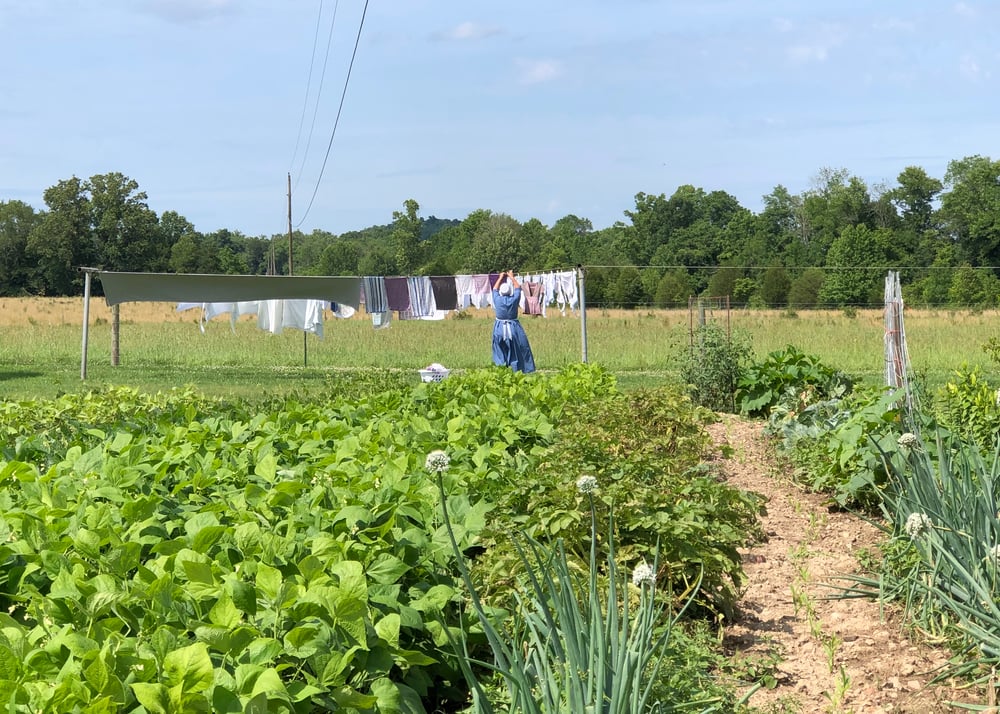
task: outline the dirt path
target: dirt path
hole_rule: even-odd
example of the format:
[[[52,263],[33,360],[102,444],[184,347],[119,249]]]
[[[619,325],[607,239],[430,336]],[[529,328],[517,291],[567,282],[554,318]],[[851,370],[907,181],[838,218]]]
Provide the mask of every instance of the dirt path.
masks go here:
[[[769,539],[744,553],[746,580],[738,621],[727,628],[724,643],[732,655],[771,670],[777,685],[754,694],[749,703],[765,712],[853,712],[857,714],[961,712],[946,702],[976,703],[977,693],[930,682],[934,671],[947,662],[948,652],[909,640],[895,613],[883,613],[876,602],[865,599],[836,600],[822,599],[832,591],[823,584],[836,582],[836,576],[860,571],[856,554],[878,543],[881,534],[874,527],[850,514],[828,511],[821,496],[804,492],[780,471],[759,424],[727,417],[708,428],[717,445],[728,444],[733,453],[721,462],[723,473],[731,485],[762,494],[768,500],[762,526]]]

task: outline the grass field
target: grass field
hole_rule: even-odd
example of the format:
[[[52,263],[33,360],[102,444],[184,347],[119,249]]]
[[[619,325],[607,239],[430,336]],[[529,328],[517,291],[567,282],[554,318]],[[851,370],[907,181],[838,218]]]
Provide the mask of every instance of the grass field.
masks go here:
[[[375,330],[364,314],[348,320],[326,319],[323,339],[290,329],[277,336],[259,330],[252,318],[242,318],[232,330],[226,317],[215,319],[200,330],[198,310],[178,313],[172,303],[128,303],[120,306],[120,359],[118,367],[111,367],[111,311],[100,297],[91,301],[86,382],[81,382],[83,303],[81,298],[0,298],[0,397],[20,399],[119,383],[157,391],[190,384],[211,394],[235,395],[308,386],[340,370],[387,368],[412,372],[434,361],[458,370],[490,366],[491,311],[470,311],[463,320],[453,314],[443,321],[394,321],[388,329]],[[714,312],[707,317],[749,340],[757,358],[790,344],[832,366],[874,382],[883,378],[883,312],[871,309],[849,316],[839,311],[802,311],[792,315],[777,311]],[[691,317],[687,311],[613,311],[590,309],[587,313],[587,360],[605,366],[627,386],[661,382],[675,377],[678,361],[690,344]],[[1000,312],[907,311],[904,318],[914,372],[930,387],[941,383],[961,364],[981,364],[991,379],[998,373],[981,347],[990,338],[1000,339]],[[581,319],[578,313],[549,310],[547,318],[522,318],[540,369],[557,369],[582,359]]]

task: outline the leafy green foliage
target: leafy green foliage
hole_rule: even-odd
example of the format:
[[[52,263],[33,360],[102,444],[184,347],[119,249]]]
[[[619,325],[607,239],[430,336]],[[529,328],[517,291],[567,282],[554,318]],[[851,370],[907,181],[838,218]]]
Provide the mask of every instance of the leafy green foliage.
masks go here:
[[[808,355],[789,344],[784,351],[771,352],[761,361],[749,365],[742,374],[738,382],[737,399],[740,412],[750,416],[767,416],[772,408],[784,399],[795,397],[806,403],[810,403],[839,397],[851,390],[852,382],[846,375],[822,363],[817,357]],[[808,392],[799,398],[797,392]]]
[[[828,493],[839,506],[876,510],[881,500],[881,491],[888,479],[883,454],[896,451],[896,437],[901,429],[900,396],[880,389],[858,388],[843,397],[813,402],[804,399],[810,392],[800,392],[798,396],[773,407],[767,429],[777,437],[782,451],[796,467],[796,477],[814,491]]]
[[[41,401],[0,402],[0,693],[15,711],[321,711],[394,712],[455,711],[467,702],[458,659],[441,649],[460,628],[474,649],[484,641],[458,607],[460,562],[442,522],[437,486],[421,466],[426,453],[446,448],[454,466],[443,483],[456,544],[463,557],[493,547],[480,561],[504,559],[493,535],[517,524],[504,496],[559,476],[547,459],[569,452],[577,417],[590,404],[612,404],[606,414],[629,426],[617,457],[609,434],[587,451],[587,463],[613,475],[615,458],[623,459],[615,489],[624,494],[642,480],[649,495],[657,488],[688,488],[673,500],[659,493],[655,513],[639,502],[615,529],[627,535],[631,563],[669,526],[674,535],[661,561],[681,581],[702,558],[714,578],[738,565],[735,536],[753,519],[748,505],[706,476],[703,483],[659,478],[656,471],[672,460],[691,466],[704,439],[681,400],[656,412],[652,394],[630,404],[600,367],[577,364],[551,376],[525,375],[497,368],[454,375],[441,383],[397,384],[373,374],[327,383],[314,394],[264,395],[252,403],[225,403],[185,389],[151,396],[123,387]],[[560,518],[541,500],[525,522],[556,523]],[[715,526],[705,521],[727,512],[744,520]],[[643,444],[643,425],[669,436]],[[714,536],[711,548],[681,539]],[[645,408],[639,420],[629,410]]]
[[[716,411],[735,412],[735,393],[752,354],[748,339],[738,334],[731,335],[723,328],[713,323],[706,323],[696,330],[691,348],[681,364],[681,377],[689,387],[692,398],[696,404]]]
[[[998,404],[998,391],[987,382],[980,368],[964,366],[955,372],[952,379],[941,388],[935,401],[936,414],[941,424],[962,437],[975,441],[988,449],[994,445],[1000,433],[1000,404]]]
[[[585,557],[590,531],[574,485],[576,475],[593,475],[601,484],[600,500],[617,511],[615,532],[619,553],[628,563],[651,558],[657,542],[661,559],[670,566],[679,594],[700,577],[705,585],[697,598],[697,608],[731,617],[742,577],[741,559],[737,549],[757,533],[756,515],[761,504],[755,497],[727,486],[704,467],[704,456],[710,444],[703,425],[715,417],[707,410],[696,408],[679,388],[669,387],[607,395],[599,400],[571,402],[563,416],[555,440],[540,456],[540,462],[532,478],[515,481],[502,493],[497,493],[498,511],[514,513],[514,522],[532,537],[543,541],[559,538],[571,551]],[[506,520],[490,526],[484,537],[495,546],[492,559],[476,566],[487,592],[503,592],[518,560],[509,543]],[[611,526],[602,522],[601,532]]]

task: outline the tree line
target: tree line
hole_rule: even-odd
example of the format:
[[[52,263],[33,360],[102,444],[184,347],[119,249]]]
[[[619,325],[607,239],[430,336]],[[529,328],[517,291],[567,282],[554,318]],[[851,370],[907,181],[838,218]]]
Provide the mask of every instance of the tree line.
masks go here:
[[[906,300],[910,305],[994,307],[1000,298],[1000,161],[977,155],[951,161],[942,180],[913,165],[903,169],[892,186],[870,185],[845,169],[821,169],[810,189],[794,195],[781,184],[763,198],[763,209],[753,213],[725,191],[681,185],[671,195],[638,193],[621,221],[596,231],[589,219],[568,214],[549,226],[534,218],[524,221],[482,208],[461,219],[421,218],[418,201],[407,198],[389,223],[338,235],[322,230],[289,235],[249,236],[227,228],[204,234],[183,216],[171,210],[157,216],[136,181],[118,172],[63,180],[44,191],[42,211],[18,200],[0,201],[0,295],[80,295],[82,288],[81,266],[118,271],[253,274],[342,275],[442,275],[489,272],[509,267],[525,272],[587,266],[587,304],[606,307],[685,306],[691,296],[727,296],[734,305],[803,308],[822,306],[874,305],[881,302],[886,269],[899,270]]]

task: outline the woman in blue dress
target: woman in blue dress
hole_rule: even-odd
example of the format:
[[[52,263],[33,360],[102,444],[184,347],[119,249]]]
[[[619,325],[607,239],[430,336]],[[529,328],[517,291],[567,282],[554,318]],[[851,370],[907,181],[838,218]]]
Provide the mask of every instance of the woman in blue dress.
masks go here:
[[[494,365],[508,366],[515,370],[527,373],[535,371],[534,358],[525,332],[518,320],[518,312],[522,291],[513,271],[509,270],[499,275],[493,287],[492,296],[496,317],[493,333],[492,349]]]

